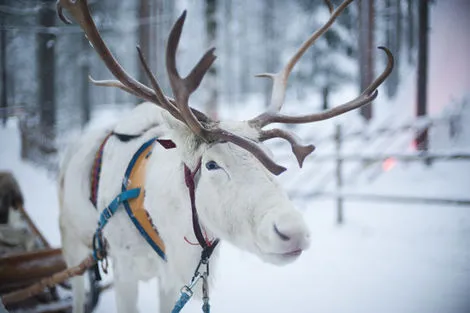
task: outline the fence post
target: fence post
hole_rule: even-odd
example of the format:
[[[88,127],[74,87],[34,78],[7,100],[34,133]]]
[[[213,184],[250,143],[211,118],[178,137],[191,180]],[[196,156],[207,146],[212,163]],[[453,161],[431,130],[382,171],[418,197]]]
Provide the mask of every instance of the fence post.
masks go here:
[[[343,199],[340,194],[342,191],[342,183],[343,185],[342,176],[342,163],[341,154],[342,136],[342,132],[341,125],[337,123],[335,132],[336,162],[336,190],[338,194],[337,199],[337,224],[343,224]]]

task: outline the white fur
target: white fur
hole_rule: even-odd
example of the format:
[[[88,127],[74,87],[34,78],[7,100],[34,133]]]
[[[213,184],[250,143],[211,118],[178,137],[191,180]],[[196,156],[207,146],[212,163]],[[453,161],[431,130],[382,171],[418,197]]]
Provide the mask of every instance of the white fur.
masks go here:
[[[285,193],[268,171],[248,152],[230,143],[196,145],[196,140],[187,127],[153,104],[147,103],[138,106],[113,128],[116,132],[128,134],[143,134],[137,139],[122,143],[115,135],[110,137],[104,150],[97,211],[90,202],[90,172],[96,151],[110,129],[89,132],[71,145],[61,168],[61,208],[60,223],[65,257],[69,266],[77,265],[90,251],[90,245],[97,223],[98,213],[119,194],[124,173],[131,157],[143,143],[154,136],[172,140],[178,145],[176,149],[167,150],[156,144],[147,169],[145,205],[166,246],[167,262],[162,261],[141,236],[124,211],[120,209],[110,220],[103,232],[110,245],[109,253],[114,266],[117,307],[119,313],[136,312],[137,281],[158,277],[160,286],[160,313],[170,312],[179,295],[179,289],[190,280],[200,257],[201,247],[189,245],[184,239],[185,235],[191,242],[196,242],[192,227],[190,200],[184,181],[183,163],[193,169],[202,157],[202,165],[196,188],[196,203],[201,226],[207,231],[209,237],[228,241],[241,249],[254,253],[267,262],[285,265],[298,257],[287,253],[300,249],[305,250],[309,245],[309,232],[301,215],[293,206]],[[220,125],[225,128],[245,137],[256,140],[258,133],[244,122],[227,122]],[[84,290],[83,278],[77,278],[73,280],[74,294],[74,313],[83,312]],[[209,171],[204,165],[211,160],[216,161],[220,169]],[[217,263],[218,247],[211,258],[211,267]],[[274,225],[290,240],[283,239],[274,231]]]

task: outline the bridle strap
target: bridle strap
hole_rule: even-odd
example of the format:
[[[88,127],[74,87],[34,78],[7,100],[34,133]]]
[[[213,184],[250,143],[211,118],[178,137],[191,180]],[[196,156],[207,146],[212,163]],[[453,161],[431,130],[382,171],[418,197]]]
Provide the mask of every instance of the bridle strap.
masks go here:
[[[172,311],[172,313],[178,313],[180,311],[193,295],[193,289],[199,280],[203,279],[202,293],[203,291],[203,312],[208,313],[210,309],[209,302],[208,280],[209,272],[209,259],[219,242],[219,238],[211,242],[205,238],[200,225],[196,208],[195,199],[195,176],[201,168],[201,158],[199,161],[194,171],[191,171],[189,167],[185,164],[184,165],[185,182],[189,192],[192,214],[193,231],[198,242],[202,248],[201,257],[193,276],[189,284],[184,286],[181,290],[181,294]],[[206,267],[201,273],[201,267]]]
[[[194,171],[191,171],[188,166],[184,163],[185,182],[188,189],[190,198],[192,214],[192,218],[193,230],[196,238],[199,244],[203,248],[202,255],[202,259],[208,259],[217,245],[220,239],[215,239],[212,243],[207,241],[206,240],[202,232],[198,217],[195,201],[195,176],[201,167],[201,161],[200,159]]]

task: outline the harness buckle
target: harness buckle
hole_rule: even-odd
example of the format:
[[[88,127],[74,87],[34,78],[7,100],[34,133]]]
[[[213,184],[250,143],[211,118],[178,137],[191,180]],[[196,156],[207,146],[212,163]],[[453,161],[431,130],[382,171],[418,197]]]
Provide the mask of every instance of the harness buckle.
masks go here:
[[[108,267],[109,265],[107,256],[105,256],[101,261],[101,267],[102,271],[106,274],[108,273]]]
[[[180,291],[182,294],[186,294],[187,296],[192,297],[193,293],[192,289],[188,286],[186,286],[186,285],[182,287]]]

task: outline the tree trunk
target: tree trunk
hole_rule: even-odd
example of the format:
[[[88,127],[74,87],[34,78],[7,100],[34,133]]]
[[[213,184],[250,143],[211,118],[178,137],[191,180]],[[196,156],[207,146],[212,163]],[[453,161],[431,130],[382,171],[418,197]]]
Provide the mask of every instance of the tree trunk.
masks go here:
[[[218,93],[217,78],[218,78],[217,71],[215,64],[213,64],[209,70],[207,74],[208,88],[208,97],[206,105],[206,112],[213,118],[217,118]],[[217,10],[217,0],[206,0],[205,14],[206,20],[206,32],[207,36],[208,46],[215,46],[218,25],[217,24],[216,14]]]
[[[149,25],[150,19],[150,0],[139,0],[139,4],[138,19],[139,23],[138,30],[139,45],[141,50],[151,69],[153,68],[152,63],[153,56],[151,55],[150,46],[150,29]],[[142,67],[139,57],[137,56],[139,79],[143,84],[149,85],[149,81]]]
[[[374,0],[361,0],[359,3],[359,55],[360,79],[360,86],[361,92],[374,80],[374,66],[373,51],[375,51],[374,46]],[[372,102],[360,108],[361,115],[368,121],[372,118]]]
[[[413,49],[415,45],[415,23],[414,14],[413,10],[414,0],[407,0],[407,10],[408,30],[407,34],[408,44],[408,62],[410,65],[413,61]]]
[[[149,16],[150,14],[149,23],[149,41],[150,49],[149,54],[147,57],[148,61],[150,62],[149,65],[152,70],[160,83],[160,76],[157,72],[158,66],[158,62],[159,54],[163,54],[163,50],[161,51],[158,50],[158,43],[159,33],[158,33],[160,26],[157,22],[159,21],[158,16],[158,4],[159,0],[150,0],[149,9]],[[140,68],[142,66],[139,64]]]
[[[6,56],[6,51],[7,49],[6,44],[6,40],[7,32],[5,28],[5,18],[3,17],[0,21],[0,51],[1,57],[0,61],[1,73],[1,94],[0,98],[1,104],[0,103],[1,118],[4,127],[6,124],[8,115],[7,112],[8,105],[7,98],[7,79]]]
[[[330,89],[329,86],[324,86],[322,89],[322,97],[323,101],[322,110],[327,110],[329,107],[329,100],[328,102],[329,97],[329,93]]]
[[[233,21],[232,10],[232,0],[224,0],[224,21],[226,24],[224,38],[225,57],[224,68],[226,73],[230,73],[231,77],[229,79],[225,78],[225,86],[224,90],[225,94],[225,100],[226,105],[231,105],[233,96],[234,84],[233,77],[233,44],[232,25]]]
[[[428,20],[428,0],[419,0],[419,27],[418,50],[418,61],[417,84],[417,116],[425,116],[427,113],[427,87],[428,65],[428,29],[429,25]],[[427,150],[428,146],[428,133],[427,130],[419,133],[416,138],[416,145],[418,150]]]
[[[275,15],[274,5],[273,1],[268,0],[264,0],[264,9],[262,13],[263,27],[264,43],[265,51],[264,62],[265,60],[264,68],[265,66],[264,72],[276,72],[276,64],[275,57],[277,54],[274,48],[276,46],[274,42],[275,40],[275,31],[274,27]],[[272,81],[269,79],[265,79],[264,82],[265,106],[269,106],[270,102],[271,95],[272,89]]]
[[[402,19],[401,4],[401,0],[396,0],[396,14],[395,18],[396,32],[396,58],[399,59],[401,58],[399,56],[401,52],[402,29]],[[398,77],[398,71],[397,71],[396,71]],[[398,66],[397,69],[398,70]]]
[[[154,61],[154,70],[159,83],[161,87],[165,92],[169,92],[170,87],[167,75],[165,62],[166,40],[170,30],[174,21],[174,4],[173,0],[169,1],[161,0],[153,0],[152,6],[153,8],[155,24],[150,28],[154,30],[154,34],[152,37],[155,43],[153,46],[154,51],[151,57]]]
[[[157,4],[158,0],[151,0],[149,10],[150,19],[149,20],[149,44],[151,48],[151,54],[147,57],[152,61],[151,64],[152,65],[151,69],[155,71],[157,64],[157,56],[159,52],[157,48],[158,28],[161,27],[157,24],[158,12],[158,8]]]
[[[40,125],[41,133],[46,136],[48,142],[52,143],[55,136],[56,113],[55,92],[55,51],[56,35],[45,31],[37,33],[37,47],[38,89],[38,94]],[[56,14],[54,9],[55,0],[48,0],[40,7],[39,14],[39,25],[45,29],[55,26]]]
[[[386,11],[388,12],[387,16],[386,25],[386,38],[387,46],[395,56],[395,64],[394,69],[387,80],[385,82],[386,91],[388,96],[392,97],[396,95],[398,89],[399,79],[399,65],[400,59],[399,55],[400,51],[401,23],[400,25],[401,15],[400,0],[386,0]]]
[[[238,54],[237,57],[238,61],[239,73],[239,77],[238,75],[240,89],[239,90],[239,100],[243,100],[246,95],[251,91],[250,84],[250,77],[246,75],[250,74],[250,56],[251,48],[249,43],[249,39],[250,33],[248,25],[249,21],[248,17],[249,13],[249,9],[247,7],[247,1],[242,1],[238,3],[238,14],[237,18],[239,19],[239,24],[240,28],[238,34],[239,37],[237,50]]]
[[[81,102],[80,106],[81,108],[81,121],[82,127],[89,122],[91,114],[91,110],[90,83],[88,77],[90,74],[90,58],[89,60],[90,52],[90,45],[87,38],[83,35],[81,40],[82,48],[82,55],[83,59],[80,65],[81,67]]]

